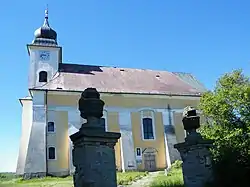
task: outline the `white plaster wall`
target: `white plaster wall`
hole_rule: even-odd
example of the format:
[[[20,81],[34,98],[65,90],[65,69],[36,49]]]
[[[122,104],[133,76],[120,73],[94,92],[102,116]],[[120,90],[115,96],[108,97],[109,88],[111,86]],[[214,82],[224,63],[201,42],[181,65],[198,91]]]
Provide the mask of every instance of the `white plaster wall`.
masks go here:
[[[32,124],[32,100],[23,100],[22,103],[23,103],[22,112],[22,129],[20,142],[18,159],[17,164],[16,174],[18,175],[22,175],[24,172],[25,163],[27,154],[28,147],[31,130]]]
[[[121,152],[122,166],[122,170],[124,171],[129,170],[133,170],[137,169],[136,162],[134,147],[134,145],[132,133],[132,128],[130,112],[119,112],[119,121],[121,136],[121,140],[120,138],[121,144]]]
[[[38,75],[40,71],[46,71],[48,74],[48,80],[50,80],[55,74],[58,70],[59,58],[59,48],[41,47],[34,47],[33,45],[31,49],[30,47],[30,67],[29,82],[29,86],[31,87],[40,86],[44,84],[45,83],[39,83],[39,77]],[[41,51],[49,51],[50,53],[50,59],[47,61],[41,61],[39,57],[39,52]]]
[[[165,117],[167,117],[168,118],[164,119],[164,125],[166,138],[167,146],[169,154],[169,157],[167,161],[173,163],[175,161],[180,159],[180,155],[177,149],[174,148],[174,146],[177,142],[176,135],[174,131],[175,130],[171,131],[170,129],[175,129],[175,124],[174,120],[173,111],[165,113]],[[171,115],[171,125],[169,119],[169,115]]]
[[[38,107],[33,105],[33,122],[29,139],[29,143],[28,148],[24,173],[31,173],[46,172],[46,164],[45,145],[45,122],[46,124],[45,117],[45,108],[43,107],[38,106]]]
[[[69,127],[68,132],[69,136],[70,136],[75,133],[79,130],[83,122],[84,123],[86,120],[82,118],[81,118],[79,110],[76,108],[72,108],[74,107],[67,109],[68,113],[68,123]],[[73,144],[69,137],[69,167],[70,173],[73,173],[75,171],[75,167],[73,165],[72,152],[73,148]]]
[[[35,70],[36,66],[36,54],[37,53],[33,52],[33,50],[30,50],[30,57],[29,55],[30,61],[29,68],[28,83],[28,87],[31,88],[29,87],[34,87],[36,82],[36,78],[35,80],[36,74],[35,76],[36,72]]]
[[[71,140],[70,139],[69,137],[69,167],[70,173],[73,173],[75,170],[75,168],[73,164],[72,153],[73,148],[73,144]],[[70,128],[69,126],[69,136],[79,131],[78,130],[78,129],[73,126],[69,124]]]
[[[32,111],[33,109],[32,116],[33,120],[30,133],[26,160],[24,171],[24,173],[38,173],[42,172],[42,173],[46,172],[46,161],[45,148],[46,148],[45,141],[46,136],[45,138],[46,131],[45,133],[46,123],[46,118],[44,102],[44,92],[39,91],[41,92],[35,92],[33,96],[33,104]]]
[[[167,134],[165,130],[164,133],[164,141],[166,154],[165,152],[166,156],[167,169],[168,168],[171,166],[171,162],[169,148],[167,137]],[[169,113],[167,110],[162,112],[163,124],[165,126],[169,125]]]

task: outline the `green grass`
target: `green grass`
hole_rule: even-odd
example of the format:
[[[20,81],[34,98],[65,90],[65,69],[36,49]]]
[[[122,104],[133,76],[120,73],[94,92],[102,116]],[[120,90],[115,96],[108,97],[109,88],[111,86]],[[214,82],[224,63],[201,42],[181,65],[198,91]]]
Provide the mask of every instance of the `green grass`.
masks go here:
[[[15,178],[14,174],[0,174],[0,187],[73,187],[73,180],[72,176],[67,177],[63,178],[51,177],[40,178],[36,178],[29,180],[24,180],[21,178]],[[147,172],[129,172],[123,173],[117,172],[117,183],[121,185],[124,185],[129,184],[133,181],[135,181],[147,175]]]
[[[183,176],[182,174],[181,163],[182,162],[178,161],[174,163],[171,168],[166,177],[163,171],[159,176],[157,176],[154,180],[150,185],[150,187],[184,187]]]
[[[8,181],[13,179],[14,177],[15,179],[15,174],[13,173],[0,173],[0,182],[3,181]]]
[[[148,172],[128,172],[124,173],[117,173],[117,181],[119,182],[116,182],[120,185],[126,185],[132,183],[132,182],[140,179],[148,174]]]
[[[73,187],[73,180],[72,176],[71,176],[64,178],[50,177],[40,178],[36,178],[29,180],[24,180],[21,178],[13,178],[9,180],[0,180],[0,187]]]

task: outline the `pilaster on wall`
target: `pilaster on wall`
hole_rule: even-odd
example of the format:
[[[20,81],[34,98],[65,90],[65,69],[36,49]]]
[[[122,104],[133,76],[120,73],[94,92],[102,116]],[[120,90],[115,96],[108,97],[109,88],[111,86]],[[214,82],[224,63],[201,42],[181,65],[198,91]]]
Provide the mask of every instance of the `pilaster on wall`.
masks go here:
[[[86,122],[86,120],[81,117],[80,114],[79,110],[75,107],[65,109],[68,111],[68,120],[69,130],[68,134],[69,148],[69,170],[71,174],[75,172],[75,166],[73,165],[72,152],[73,148],[73,144],[69,136],[77,132],[80,128],[82,124]]]
[[[166,158],[167,168],[170,168],[171,164],[170,154],[169,149],[170,149],[169,146],[168,142],[170,142],[167,139],[167,131],[165,129],[164,133],[164,141],[166,154]],[[169,111],[165,110],[167,111],[163,111],[162,114],[164,129],[168,128],[166,126],[170,125],[169,124]]]
[[[176,134],[175,130],[175,126],[174,115],[175,111],[170,110],[163,112],[163,120],[165,131],[165,140],[167,160],[168,167],[170,167],[172,162],[173,163],[176,160],[180,159],[180,156],[178,151],[174,148],[174,144],[178,143],[177,142]]]
[[[132,128],[130,112],[119,112],[119,121],[121,136],[120,143],[121,141],[121,153],[122,167],[122,171],[124,172],[128,170],[135,170],[137,169],[135,155],[133,137],[132,132]]]
[[[24,170],[24,175],[45,175],[46,173],[46,119],[45,92],[41,91],[37,91],[33,93],[33,116],[31,129],[30,136],[28,142],[28,146],[27,153]]]
[[[32,100],[30,99],[31,100],[26,100],[22,101],[22,130],[20,142],[19,147],[19,151],[17,163],[16,174],[19,175],[23,175],[24,173],[25,164],[27,155],[28,146],[29,140],[32,124],[32,108],[33,108],[32,104]]]

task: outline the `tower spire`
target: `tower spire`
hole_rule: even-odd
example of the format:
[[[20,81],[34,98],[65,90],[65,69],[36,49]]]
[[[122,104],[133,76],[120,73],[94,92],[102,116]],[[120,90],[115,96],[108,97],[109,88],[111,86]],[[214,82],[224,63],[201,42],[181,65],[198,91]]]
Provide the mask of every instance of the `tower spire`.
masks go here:
[[[45,26],[49,27],[48,14],[48,3],[47,6],[45,10],[45,18],[43,26]]]
[[[45,10],[44,22],[42,26],[36,30],[34,34],[35,36],[35,38],[32,43],[34,44],[41,45],[56,45],[57,47],[57,35],[56,31],[51,28],[49,24],[48,17],[48,4],[47,7]]]

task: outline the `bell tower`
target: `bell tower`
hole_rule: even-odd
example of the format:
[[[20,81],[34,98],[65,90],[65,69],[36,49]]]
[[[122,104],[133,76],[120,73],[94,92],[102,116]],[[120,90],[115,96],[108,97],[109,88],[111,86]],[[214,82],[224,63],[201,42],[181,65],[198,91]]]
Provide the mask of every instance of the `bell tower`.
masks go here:
[[[45,11],[44,24],[34,32],[34,39],[31,44],[27,44],[28,53],[30,57],[29,80],[29,88],[38,88],[42,86],[51,80],[54,76],[58,70],[59,63],[63,62],[62,61],[62,49],[59,45],[58,47],[57,39],[57,35],[56,31],[51,28],[49,23],[48,10],[47,8]]]
[[[57,146],[47,139],[49,113],[47,103],[47,92],[44,90],[33,90],[29,100],[22,101],[22,133],[20,143],[19,153],[16,173],[19,175],[23,175],[24,178],[31,178],[35,176],[45,176],[52,170],[49,170],[48,157],[48,142],[54,146]],[[45,16],[43,25],[35,31],[32,43],[27,45],[28,53],[30,58],[29,73],[29,89],[37,89],[42,88],[42,86],[49,83],[54,77],[58,71],[59,63],[62,63],[62,50],[60,46],[58,46],[57,39],[57,33],[50,27],[48,19],[48,8],[45,11]]]

